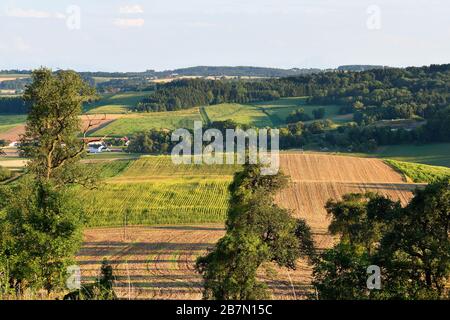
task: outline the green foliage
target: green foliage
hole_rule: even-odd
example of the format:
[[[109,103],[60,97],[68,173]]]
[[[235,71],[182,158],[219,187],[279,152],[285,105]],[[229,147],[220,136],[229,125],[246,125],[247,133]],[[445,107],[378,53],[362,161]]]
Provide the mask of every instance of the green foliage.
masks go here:
[[[5,114],[11,114],[15,115],[20,114],[24,114],[28,111],[29,105],[24,101],[22,97],[18,96],[13,96],[15,97],[0,97],[0,114],[2,114],[2,118]]]
[[[127,148],[127,152],[136,153],[159,154],[166,154],[170,152],[172,148],[175,144],[171,140],[171,132],[167,131],[152,129],[152,130],[145,132],[137,134],[132,138],[130,143]]]
[[[93,90],[73,71],[63,71],[53,74],[49,69],[40,69],[32,72],[32,83],[26,87],[24,98],[30,105],[25,135],[21,138],[21,151],[30,158],[27,174],[14,185],[5,187],[0,194],[0,233],[2,237],[0,244],[0,285],[7,295],[11,289],[19,296],[27,290],[36,291],[44,288],[49,293],[63,288],[67,274],[66,269],[73,261],[73,257],[79,249],[82,239],[81,228],[84,222],[84,215],[79,203],[66,186],[73,184],[92,184],[92,172],[82,168],[78,161],[84,151],[84,143],[79,140],[81,104],[92,96]]]
[[[66,183],[73,178],[65,175],[72,164],[76,163],[84,152],[84,143],[77,137],[81,130],[80,116],[82,108],[82,103],[93,97],[94,93],[93,89],[86,84],[77,73],[70,71],[60,71],[54,75],[50,69],[38,69],[32,73],[32,83],[25,89],[24,99],[31,104],[26,126],[26,131],[21,140],[21,151],[31,159],[28,165],[28,169],[35,174],[38,179],[48,180],[52,179],[62,185]]]
[[[38,184],[27,176],[6,193],[8,197],[3,209],[5,214],[0,221],[0,233],[5,237],[1,244],[0,252],[8,264],[9,285],[19,294],[27,289],[36,290],[44,287],[48,292],[64,287],[66,269],[73,261],[73,257],[81,245],[82,236],[80,228],[83,222],[83,215],[78,203],[67,192],[56,189],[52,184]]]
[[[255,300],[267,298],[266,286],[256,280],[256,272],[261,263],[268,260],[269,250],[266,244],[261,241],[260,237],[256,234],[239,233],[239,231],[234,231],[220,239],[216,245],[215,250],[206,256],[198,258],[196,268],[203,276],[205,280],[204,287],[204,299],[227,300]]]
[[[313,261],[314,247],[309,228],[304,221],[292,218],[289,211],[281,208],[274,204],[274,194],[286,185],[287,178],[281,174],[267,176],[261,174],[262,165],[244,165],[244,170],[236,174],[230,189],[232,195],[228,215],[226,236],[219,241],[214,249],[207,256],[198,258],[196,268],[204,277],[204,298],[226,300],[231,299],[246,300],[263,299],[268,297],[265,286],[258,281],[256,276],[259,268],[264,262],[274,262],[280,266],[292,269],[296,269],[296,261],[300,256],[309,257]]]
[[[370,258],[364,248],[345,243],[339,243],[332,249],[327,250],[320,256],[313,273],[313,284],[316,288],[318,292],[318,298],[322,300],[344,300],[367,299],[370,293],[366,286],[366,281],[367,277],[366,270],[370,264]]]
[[[317,120],[325,118],[325,114],[326,114],[325,108],[321,107],[323,108],[314,109],[312,112],[315,120],[316,119]]]
[[[2,182],[11,178],[13,174],[12,173],[11,171],[6,168],[0,166],[0,182]]]
[[[287,118],[286,121],[288,123],[295,123],[300,121],[303,122],[310,121],[311,119],[311,117],[307,114],[306,114],[304,109],[302,108],[292,112]]]
[[[450,176],[450,168],[444,167],[426,165],[392,160],[386,160],[386,162],[395,169],[399,171],[409,178],[413,181],[419,183],[431,183],[442,179]]]
[[[316,261],[314,269],[314,283],[321,299],[441,299],[449,297],[445,287],[450,275],[450,240],[449,236],[450,220],[450,180],[447,178],[416,191],[414,197],[406,207],[402,208],[399,203],[379,195],[368,194],[364,195],[357,194],[347,195],[340,202],[330,201],[327,205],[327,209],[332,218],[330,233],[340,235],[340,242],[333,248],[325,251]],[[367,290],[366,283],[367,277],[366,270],[369,265],[378,265],[381,269],[381,290]]]
[[[450,179],[448,178],[429,185],[423,190],[417,190],[414,197],[408,205],[393,222],[392,226],[382,239],[378,255],[375,260],[384,267],[385,281],[385,293],[393,298],[400,299],[438,299],[448,297],[445,287],[450,276]]]
[[[88,284],[83,284],[81,288],[64,296],[64,300],[116,300],[117,298],[113,287],[115,279],[115,277],[113,273],[113,269],[106,259],[102,260],[101,273],[99,279],[96,283]]]

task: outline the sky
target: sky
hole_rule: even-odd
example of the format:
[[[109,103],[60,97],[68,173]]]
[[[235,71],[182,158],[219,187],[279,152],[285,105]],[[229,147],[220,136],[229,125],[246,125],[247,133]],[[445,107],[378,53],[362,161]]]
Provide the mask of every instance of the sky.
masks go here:
[[[348,64],[373,64],[403,67],[445,63],[450,63],[450,1],[446,0],[222,0],[36,0],[0,0],[0,69],[30,69],[44,66],[56,69],[73,69],[79,71],[126,71],[165,70],[199,65],[220,66],[255,66],[289,68],[331,68]]]

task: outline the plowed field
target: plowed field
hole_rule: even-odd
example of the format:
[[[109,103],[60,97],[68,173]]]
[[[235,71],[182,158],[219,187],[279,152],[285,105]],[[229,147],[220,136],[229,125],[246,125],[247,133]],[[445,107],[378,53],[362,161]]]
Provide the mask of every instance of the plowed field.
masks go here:
[[[85,233],[85,243],[77,259],[82,268],[83,281],[93,281],[98,273],[102,259],[107,258],[113,266],[118,277],[117,290],[121,298],[180,299],[201,299],[201,279],[194,269],[195,259],[211,248],[224,235],[223,224],[197,224],[186,226],[166,226],[88,229]],[[292,154],[281,154],[281,167],[284,173],[291,176],[291,182],[288,188],[277,196],[277,201],[281,206],[291,209],[295,216],[304,218],[311,225],[318,247],[322,249],[332,246],[334,239],[326,233],[329,222],[324,206],[328,198],[339,199],[345,193],[370,191],[382,193],[405,204],[412,196],[411,191],[418,185],[405,183],[403,177],[380,160],[318,154]],[[305,298],[307,294],[314,294],[311,290],[311,269],[304,261],[300,261],[297,271],[289,271],[265,265],[260,272],[260,278],[267,283],[276,299],[298,299]]]

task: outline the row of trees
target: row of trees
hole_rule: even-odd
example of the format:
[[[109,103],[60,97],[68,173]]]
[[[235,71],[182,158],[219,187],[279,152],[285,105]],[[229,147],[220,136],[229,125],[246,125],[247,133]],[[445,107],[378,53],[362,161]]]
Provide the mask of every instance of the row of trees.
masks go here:
[[[25,114],[28,112],[29,106],[23,99],[22,97],[0,97],[0,114]]]
[[[176,81],[158,86],[157,90],[141,103],[137,109],[141,111],[154,111],[177,110],[200,105],[215,104],[225,102],[245,103],[254,101],[271,100],[281,97],[310,96],[309,102],[313,104],[337,104],[343,106],[346,112],[359,111],[365,114],[373,121],[384,119],[407,118],[418,116],[425,118],[430,118],[449,103],[450,64],[445,65],[432,65],[428,67],[399,69],[391,68],[369,70],[361,72],[330,72],[284,78],[248,81],[210,80],[196,79]]]

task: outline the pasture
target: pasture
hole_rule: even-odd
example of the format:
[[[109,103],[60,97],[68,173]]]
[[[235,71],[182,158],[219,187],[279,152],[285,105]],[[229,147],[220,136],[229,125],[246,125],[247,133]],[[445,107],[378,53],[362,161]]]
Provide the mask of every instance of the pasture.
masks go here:
[[[433,143],[435,144],[417,145],[401,145],[383,146],[373,155],[380,158],[391,159],[400,161],[420,163],[429,165],[450,167],[450,143]]]
[[[130,135],[152,129],[168,129],[189,128],[193,128],[194,121],[202,121],[198,108],[169,112],[136,113],[128,115],[124,115],[115,121],[99,130],[92,133],[91,135],[100,136],[121,136]]]
[[[128,92],[113,94],[106,94],[101,96],[100,100],[90,104],[85,104],[85,112],[93,114],[100,114],[104,113],[111,114],[121,114],[130,112],[132,108],[136,106],[141,100],[148,96],[151,91],[138,91],[134,92]]]
[[[283,98],[278,100],[267,102],[262,102],[250,104],[231,104],[227,103],[216,105],[208,106],[204,108],[207,116],[211,121],[222,121],[230,119],[240,124],[258,127],[278,127],[285,126],[287,117],[293,112],[301,108],[305,109],[305,113],[309,115],[313,118],[313,110],[321,108],[325,108],[325,118],[330,119],[338,124],[341,123],[352,121],[352,114],[342,115],[339,114],[340,106],[334,105],[328,105],[324,106],[318,105],[306,105],[306,97],[298,97],[294,98]]]
[[[270,118],[264,113],[262,109],[256,106],[250,105],[224,103],[224,104],[213,105],[205,107],[204,109],[208,117],[212,122],[219,121],[232,120],[239,124],[244,125],[248,125],[254,127],[263,127],[272,126],[273,124]]]

